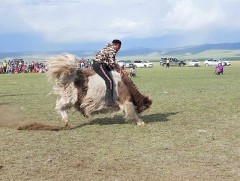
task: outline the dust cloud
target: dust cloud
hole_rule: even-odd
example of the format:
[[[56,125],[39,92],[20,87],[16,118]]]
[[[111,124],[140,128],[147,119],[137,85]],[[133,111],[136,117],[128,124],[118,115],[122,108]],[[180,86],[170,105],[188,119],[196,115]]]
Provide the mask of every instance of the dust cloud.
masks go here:
[[[22,122],[23,118],[21,118],[20,113],[14,109],[11,105],[0,105],[0,129],[1,127],[8,128],[17,128],[22,125]]]

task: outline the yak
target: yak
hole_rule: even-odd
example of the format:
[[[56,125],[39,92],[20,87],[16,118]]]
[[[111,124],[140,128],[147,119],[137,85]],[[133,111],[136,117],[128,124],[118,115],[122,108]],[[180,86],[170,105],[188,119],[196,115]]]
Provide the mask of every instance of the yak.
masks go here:
[[[56,110],[60,115],[66,126],[68,126],[69,119],[67,113],[69,109],[74,108],[82,114],[83,116],[88,117],[95,114],[102,113],[109,113],[124,112],[126,121],[130,122],[137,125],[144,125],[144,121],[139,118],[139,114],[150,107],[153,101],[147,96],[141,94],[136,86],[133,82],[129,77],[121,77],[120,73],[116,71],[111,71],[112,76],[114,81],[114,101],[118,104],[113,107],[107,107],[105,99],[106,86],[104,81],[94,70],[90,69],[83,69],[77,68],[77,59],[75,55],[69,54],[64,54],[49,58],[47,62],[48,67],[47,76],[53,87],[53,92],[58,95],[56,102]]]

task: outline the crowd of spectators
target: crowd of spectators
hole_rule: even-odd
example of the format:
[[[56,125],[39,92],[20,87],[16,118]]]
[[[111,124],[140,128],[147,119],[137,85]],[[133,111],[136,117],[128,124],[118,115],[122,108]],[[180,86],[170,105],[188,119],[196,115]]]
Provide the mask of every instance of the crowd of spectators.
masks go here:
[[[26,73],[45,73],[46,71],[46,66],[45,62],[33,62],[35,61],[29,62],[25,62],[22,60],[11,60],[7,61],[5,60],[2,62],[0,62],[0,73],[3,74],[9,74]]]
[[[90,59],[85,59],[83,58],[77,61],[77,68],[86,69],[91,69],[92,67],[92,61],[88,60]]]
[[[1,62],[0,63],[0,74],[8,74],[27,73],[45,73],[47,70],[46,61],[41,62],[35,61],[29,62],[25,62],[21,59],[16,59],[18,60],[4,60]],[[82,58],[77,61],[77,68],[86,69],[91,69],[92,62],[88,59],[86,59]]]
[[[0,63],[0,74],[8,74],[27,73],[44,73],[48,70],[47,69],[46,61],[40,62],[36,61],[28,62],[24,62],[23,59],[16,59],[12,60],[7,60],[9,61],[4,60],[1,62]],[[82,69],[92,69],[92,62],[90,59],[86,59],[82,58],[77,60],[77,68]],[[133,71],[131,68],[130,71],[130,76],[136,76],[136,70],[134,67]],[[124,67],[125,66],[121,67],[122,71],[126,71]],[[128,72],[127,73],[128,75]]]

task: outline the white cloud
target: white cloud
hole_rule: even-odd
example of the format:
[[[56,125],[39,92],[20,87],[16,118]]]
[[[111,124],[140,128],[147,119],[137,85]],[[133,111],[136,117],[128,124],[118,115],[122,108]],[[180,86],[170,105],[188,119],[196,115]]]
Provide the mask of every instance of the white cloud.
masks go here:
[[[211,0],[207,1],[197,0],[125,0],[120,1],[110,0],[20,0],[12,1],[2,0],[0,8],[0,21],[1,25],[0,34],[15,32],[34,32],[39,34],[49,41],[56,42],[82,42],[102,40],[108,40],[114,38],[145,38],[157,36],[159,37],[165,35],[188,33],[202,33],[202,39],[210,33],[203,33],[207,30],[215,27],[222,28],[240,29],[240,13],[238,9],[240,6],[240,1],[236,0]]]

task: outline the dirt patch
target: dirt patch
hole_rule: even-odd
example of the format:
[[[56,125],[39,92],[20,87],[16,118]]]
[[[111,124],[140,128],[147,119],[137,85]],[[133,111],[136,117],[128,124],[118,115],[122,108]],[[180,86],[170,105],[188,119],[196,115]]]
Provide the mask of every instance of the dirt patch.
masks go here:
[[[57,131],[64,130],[68,129],[68,127],[56,126],[43,124],[41,123],[28,123],[28,124],[21,126],[16,129],[21,130],[42,130]]]
[[[69,129],[69,127],[60,126],[48,125],[41,123],[39,123],[35,121],[27,120],[21,115],[20,111],[9,105],[0,105],[0,128],[11,128],[21,130],[42,130],[57,131],[62,130]]]

